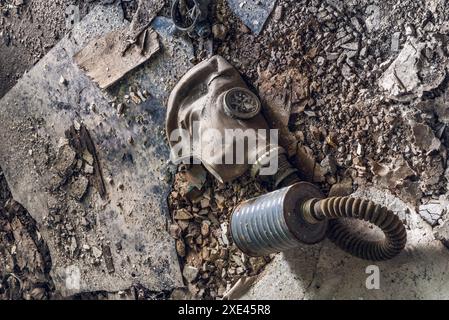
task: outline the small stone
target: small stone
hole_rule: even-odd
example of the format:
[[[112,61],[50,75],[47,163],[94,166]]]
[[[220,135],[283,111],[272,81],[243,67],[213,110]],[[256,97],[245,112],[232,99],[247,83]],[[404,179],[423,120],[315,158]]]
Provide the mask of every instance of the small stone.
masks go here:
[[[90,152],[85,149],[82,156],[85,161],[86,162],[88,163],[86,164],[93,165],[94,160],[93,156]]]
[[[102,255],[102,251],[98,248],[94,246],[92,248],[92,253],[94,257],[94,258],[99,259]]]
[[[215,39],[224,40],[225,40],[226,36],[228,32],[227,27],[222,24],[214,24],[212,28],[212,32],[214,36]]]
[[[216,203],[218,207],[223,208],[223,207],[225,203],[225,199],[223,195],[219,194],[215,194],[214,196]]]
[[[177,220],[189,220],[193,218],[193,216],[188,210],[183,208],[183,209],[176,210],[175,214],[174,215],[174,219]]]
[[[74,128],[77,132],[78,131],[81,129],[81,124],[75,119],[73,122]]]
[[[344,49],[346,49],[352,51],[358,51],[359,47],[359,43],[357,42],[352,42],[350,43],[346,43],[341,45],[340,47]]]
[[[208,208],[210,205],[210,200],[206,198],[203,198],[200,203],[202,209]]]
[[[281,5],[277,5],[275,11],[274,9],[273,18],[275,21],[280,21],[282,19],[283,15],[283,7]]]
[[[439,240],[449,249],[449,221],[445,221],[440,225],[434,228],[433,232],[436,239]]]
[[[122,115],[124,113],[125,105],[123,103],[119,103],[117,106],[117,113],[118,115]]]
[[[188,283],[192,283],[197,277],[199,273],[199,269],[188,265],[184,267],[183,274],[184,278],[186,279]]]
[[[176,240],[176,250],[179,256],[181,257],[185,257],[186,253],[186,250],[185,245],[183,240]]]
[[[170,225],[169,230],[170,235],[175,239],[180,239],[182,231],[179,225],[175,224],[171,224],[173,225]]]
[[[85,177],[84,176],[80,176],[72,182],[69,192],[72,197],[79,201],[81,201],[85,194],[87,190],[89,184],[89,180]]]
[[[136,93],[132,92],[130,92],[130,96],[132,101],[136,104],[138,104],[142,103],[142,100],[138,97]]]
[[[209,235],[210,231],[210,223],[211,225],[210,221],[206,220],[205,219],[202,223],[201,228],[201,234],[203,237],[207,237]]]
[[[68,144],[64,144],[59,148],[58,153],[57,159],[55,164],[54,167],[56,170],[60,175],[67,175],[71,168],[73,168],[76,162],[76,153]]]
[[[84,170],[85,173],[88,174],[93,174],[94,172],[94,167],[88,164],[86,164]]]
[[[59,81],[60,84],[65,86],[69,83],[68,82],[61,74]]]
[[[363,148],[361,144],[359,143],[357,144],[357,148],[356,152],[358,156],[361,156],[363,152]]]
[[[412,130],[414,138],[414,144],[419,148],[429,153],[439,149],[441,145],[441,141],[435,137],[433,130],[427,125],[423,123],[417,123],[412,126]]]
[[[324,173],[329,173],[333,175],[336,173],[337,169],[337,164],[335,158],[331,155],[327,155],[321,162],[320,164],[324,171]]]
[[[189,226],[189,221],[187,220],[178,220],[177,223],[180,227],[182,231],[185,231]]]
[[[222,240],[225,246],[229,245],[229,240],[227,236],[228,230],[228,224],[229,223],[225,222],[221,224],[222,236]]]
[[[397,32],[392,35],[391,44],[391,51],[394,52],[398,52],[399,50],[399,40],[401,33],[399,32]]]
[[[140,98],[142,102],[146,101],[146,98],[142,92],[143,91],[138,90],[137,93],[138,97]]]
[[[103,245],[102,248],[102,254],[104,257],[106,268],[109,274],[113,273],[115,272],[115,268],[113,262],[112,253],[110,247],[107,245]]]

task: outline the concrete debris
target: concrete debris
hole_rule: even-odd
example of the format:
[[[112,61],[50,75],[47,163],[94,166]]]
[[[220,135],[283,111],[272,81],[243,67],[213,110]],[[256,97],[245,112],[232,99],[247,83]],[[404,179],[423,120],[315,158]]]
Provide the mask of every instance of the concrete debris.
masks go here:
[[[199,269],[191,266],[185,266],[183,271],[183,275],[186,280],[188,283],[192,283],[197,277],[199,273]]]
[[[430,60],[435,55],[440,55],[440,53],[436,51],[435,47],[441,45],[435,40],[428,42],[422,42],[413,37],[409,37],[395,60],[391,64],[379,80],[379,84],[382,89],[386,91],[388,97],[395,100],[402,101],[408,101],[413,99],[422,97],[425,92],[433,90],[442,84],[446,76],[446,69],[436,69]],[[444,59],[443,53],[439,59]],[[443,61],[443,66],[447,63]],[[394,40],[396,44],[398,40]],[[399,47],[395,44],[395,48]]]
[[[261,72],[261,76],[258,81],[259,83],[259,90],[264,107],[263,113],[271,128],[275,128],[279,130],[280,143],[287,151],[289,155],[293,155],[296,151],[296,147],[294,135],[289,129],[289,124],[291,113],[300,113],[305,112],[306,100],[309,96],[309,81],[307,77],[299,73],[297,69],[291,69],[281,74],[273,74],[268,70]]]
[[[449,201],[442,196],[440,199],[432,199],[428,202],[420,206],[419,207],[419,215],[428,223],[433,227],[437,225],[440,219],[444,216],[447,211],[449,205]]]
[[[215,180],[209,181],[202,187],[206,189],[201,192],[199,199],[186,205],[186,198],[179,196],[179,188],[184,186],[176,181],[184,178],[184,171],[180,170],[175,177],[174,189],[169,198],[170,207],[172,211],[174,223],[170,228],[170,233],[177,238],[176,245],[178,255],[184,260],[184,277],[188,283],[188,294],[193,298],[222,298],[243,275],[253,276],[261,272],[271,258],[250,258],[245,256],[235,247],[229,234],[228,218],[234,207],[249,196],[260,194],[265,192],[258,183],[254,183],[247,174],[233,183],[221,184]],[[179,210],[193,218],[186,220],[176,220]]]
[[[449,250],[449,220],[446,220],[440,225],[434,228],[433,231],[434,237],[438,240],[440,240]]]
[[[425,124],[420,123],[412,124],[412,129],[414,140],[415,145],[426,153],[428,154],[434,151],[438,151],[441,146],[441,141],[435,136],[433,131],[430,127]]]
[[[392,162],[388,164],[381,164],[371,161],[371,170],[378,182],[391,190],[393,190],[403,185],[406,179],[416,176],[416,172],[412,169],[404,159],[399,157]]]
[[[70,184],[69,194],[78,201],[81,201],[85,194],[86,194],[89,183],[88,179],[82,176],[81,176],[77,178]]]
[[[393,62],[380,79],[380,84],[381,88],[388,92],[388,95],[393,98],[399,98],[410,94],[417,90],[421,83],[418,73],[419,73],[419,62],[421,59],[422,52],[426,45],[418,40],[412,38],[407,42],[406,42],[403,48],[394,62]]]
[[[263,30],[266,21],[270,15],[276,5],[276,1],[269,0],[251,1],[231,0],[227,0],[229,6],[234,13],[236,15],[242,20],[245,25],[249,28],[257,35]]]

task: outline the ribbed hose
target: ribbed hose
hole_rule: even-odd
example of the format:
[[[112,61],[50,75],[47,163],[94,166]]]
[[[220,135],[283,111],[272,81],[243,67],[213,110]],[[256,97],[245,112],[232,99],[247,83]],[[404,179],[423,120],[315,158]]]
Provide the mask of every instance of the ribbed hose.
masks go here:
[[[333,197],[317,201],[313,207],[312,216],[319,221],[326,217],[330,219],[327,234],[328,238],[341,248],[351,254],[366,260],[378,261],[391,259],[402,251],[405,246],[407,235],[404,225],[394,213],[386,208],[376,204],[371,201],[348,197]],[[371,241],[361,238],[338,220],[340,218],[349,218],[363,220],[371,223],[379,227],[384,233],[385,239],[378,241]]]

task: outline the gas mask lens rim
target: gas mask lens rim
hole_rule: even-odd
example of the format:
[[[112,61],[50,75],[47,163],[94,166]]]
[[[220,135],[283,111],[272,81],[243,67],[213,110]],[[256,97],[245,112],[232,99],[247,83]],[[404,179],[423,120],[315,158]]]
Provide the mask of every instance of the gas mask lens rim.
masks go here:
[[[260,100],[256,94],[249,90],[245,88],[241,87],[235,87],[225,92],[224,97],[224,105],[226,114],[232,117],[240,119],[251,119],[259,113],[261,109],[261,104]]]

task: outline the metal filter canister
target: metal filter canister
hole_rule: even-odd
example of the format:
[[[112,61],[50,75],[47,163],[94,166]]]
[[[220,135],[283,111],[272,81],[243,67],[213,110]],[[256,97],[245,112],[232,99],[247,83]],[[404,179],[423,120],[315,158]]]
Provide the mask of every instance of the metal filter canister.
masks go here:
[[[250,256],[264,256],[273,253],[282,252],[297,247],[301,244],[313,244],[322,241],[325,237],[327,226],[327,220],[314,223],[307,222],[302,213],[302,204],[307,200],[314,198],[322,198],[323,196],[317,187],[309,183],[304,182],[300,182],[290,186],[246,201],[240,204],[234,211],[231,218],[231,234],[234,242],[241,251]]]

